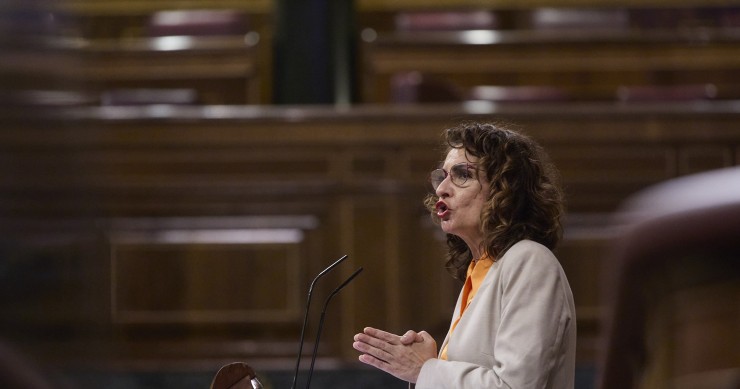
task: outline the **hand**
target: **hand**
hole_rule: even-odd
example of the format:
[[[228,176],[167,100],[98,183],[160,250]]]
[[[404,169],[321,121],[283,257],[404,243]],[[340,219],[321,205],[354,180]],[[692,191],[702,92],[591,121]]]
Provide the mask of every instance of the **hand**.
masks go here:
[[[407,331],[403,337],[373,328],[367,327],[363,332],[355,335],[354,339],[353,348],[363,353],[358,359],[362,362],[373,366],[408,382],[415,383],[423,364],[429,359],[435,358],[437,354],[437,348],[435,340],[429,334],[424,331],[417,333],[413,331]]]
[[[410,345],[416,342],[423,342],[424,340],[422,333],[427,333],[423,331],[420,333],[418,333],[412,330],[408,330],[400,339],[400,342],[405,345]]]

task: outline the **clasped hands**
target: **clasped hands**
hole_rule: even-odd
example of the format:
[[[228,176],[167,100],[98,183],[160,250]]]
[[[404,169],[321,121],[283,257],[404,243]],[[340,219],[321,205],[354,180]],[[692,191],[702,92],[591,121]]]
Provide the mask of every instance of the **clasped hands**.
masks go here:
[[[405,381],[415,383],[424,362],[437,356],[437,347],[435,339],[425,331],[417,332],[409,330],[402,336],[397,335],[366,326],[363,331],[354,336],[353,348],[362,353],[358,358],[361,362],[375,367]]]

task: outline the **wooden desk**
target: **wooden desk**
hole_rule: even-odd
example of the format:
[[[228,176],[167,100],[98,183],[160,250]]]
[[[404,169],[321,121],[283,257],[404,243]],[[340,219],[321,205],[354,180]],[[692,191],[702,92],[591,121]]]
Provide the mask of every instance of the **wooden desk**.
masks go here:
[[[740,34],[735,30],[648,31],[508,31],[477,30],[445,32],[397,32],[379,33],[375,39],[370,39],[362,45],[362,95],[365,102],[390,102],[390,78],[398,72],[417,71],[428,75],[450,80],[464,88],[479,85],[548,85],[562,87],[578,100],[614,99],[617,87],[624,85],[716,84],[720,97],[727,92],[731,98],[739,90],[740,78],[735,70],[740,66]]]
[[[501,9],[527,9],[539,7],[576,7],[580,8],[599,7],[653,7],[658,8],[715,6],[726,6],[730,4],[737,4],[737,1],[717,0],[601,0],[532,0],[524,2],[513,0],[497,0],[493,2],[486,0],[442,0],[431,3],[425,0],[358,0],[358,7],[363,10],[405,10],[417,8],[427,9],[432,8],[471,8],[475,7]]]
[[[80,76],[91,90],[103,90],[117,88],[150,88],[163,87],[196,89],[203,104],[253,104],[260,103],[260,72],[258,68],[257,48],[259,37],[247,35],[242,37],[166,37],[120,41],[97,41],[82,45],[77,48],[82,67],[74,70],[73,76]]]
[[[138,13],[144,14],[167,9],[231,9],[244,10],[250,12],[269,12],[272,7],[272,3],[268,0],[215,0],[206,2],[198,0],[168,0],[153,2],[142,0],[106,0],[102,1],[90,0],[68,0],[54,5],[62,10],[79,14],[89,14],[128,15]]]
[[[248,35],[239,37],[168,37],[120,40],[98,40],[94,41],[67,39],[51,41],[33,51],[12,51],[0,66],[3,73],[9,78],[13,76],[28,80],[30,89],[59,84],[61,79],[68,84],[84,87],[87,94],[98,94],[107,90],[139,88],[175,88],[196,90],[202,104],[261,104],[260,87],[261,75],[257,53],[259,41],[258,35]]]

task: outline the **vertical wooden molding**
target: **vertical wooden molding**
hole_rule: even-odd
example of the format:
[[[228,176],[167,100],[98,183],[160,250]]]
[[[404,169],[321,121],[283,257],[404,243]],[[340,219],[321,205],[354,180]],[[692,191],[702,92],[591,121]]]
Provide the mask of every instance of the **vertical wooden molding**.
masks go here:
[[[402,212],[406,204],[402,204],[403,197],[389,195],[385,197],[384,208],[390,210],[386,215],[386,222],[385,231],[386,239],[385,276],[387,280],[387,295],[388,297],[386,302],[387,316],[386,324],[389,330],[394,331],[400,330],[403,325],[401,322],[401,311],[408,302],[403,300],[402,290],[400,282],[402,282],[400,261],[405,260],[400,255],[400,225],[402,221]]]
[[[354,224],[356,221],[354,217],[354,198],[343,196],[338,203],[340,223],[338,231],[340,245],[342,252],[348,254],[349,257],[344,265],[345,269],[342,273],[343,277],[349,276],[357,266],[354,236],[355,231]],[[349,359],[351,339],[358,330],[356,322],[357,311],[356,307],[358,303],[357,284],[353,286],[344,291],[341,300],[341,324],[339,341],[340,343],[340,353]],[[362,278],[355,280],[362,282]]]

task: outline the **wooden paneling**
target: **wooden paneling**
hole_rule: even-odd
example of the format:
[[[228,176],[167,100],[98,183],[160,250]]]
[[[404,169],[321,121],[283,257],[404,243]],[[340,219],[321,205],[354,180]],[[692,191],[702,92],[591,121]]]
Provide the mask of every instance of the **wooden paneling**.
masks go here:
[[[603,308],[596,279],[608,242],[615,234],[608,216],[625,198],[646,186],[697,170],[737,164],[740,147],[737,106],[733,101],[707,104],[654,104],[635,106],[602,103],[523,106],[473,104],[420,107],[364,106],[349,108],[317,107],[181,107],[75,108],[33,117],[21,116],[5,120],[6,131],[0,132],[0,211],[4,241],[64,240],[65,231],[96,237],[84,260],[68,268],[65,274],[82,274],[76,283],[53,286],[27,298],[37,303],[17,307],[34,326],[14,330],[36,342],[45,329],[83,322],[100,346],[94,353],[82,347],[74,354],[81,359],[129,361],[144,359],[217,361],[226,358],[248,360],[258,368],[273,360],[288,368],[298,337],[303,296],[312,277],[343,253],[350,259],[321,283],[313,304],[319,307],[330,290],[361,265],[366,270],[330,305],[320,355],[349,362],[357,359],[348,339],[366,324],[401,332],[410,328],[430,330],[440,341],[447,329],[458,286],[443,270],[443,238],[420,203],[429,189],[426,175],[441,159],[440,133],[445,128],[466,119],[514,122],[546,148],[560,168],[567,192],[569,213],[564,244],[557,253],[570,279],[579,311],[579,360],[589,363],[597,351],[598,319]],[[293,242],[208,241],[201,237],[237,236],[241,240],[260,229],[275,238],[281,229],[298,230],[303,238]],[[40,309],[56,295],[66,296],[78,310],[48,316]],[[83,341],[73,335],[45,340],[52,344],[78,344]],[[312,310],[309,334],[315,331],[319,313]],[[26,274],[20,265],[32,259],[19,256],[18,275]],[[70,220],[78,222],[74,229],[66,228]],[[166,236],[182,239],[167,244]]]
[[[273,323],[299,320],[299,287],[300,259],[297,243],[224,243],[222,238],[236,235],[247,236],[258,233],[274,239],[286,234],[297,235],[292,239],[300,239],[300,231],[260,230],[183,231],[180,243],[153,243],[113,242],[112,247],[112,269],[111,290],[113,323],[143,323],[147,324],[186,323],[256,322]],[[212,235],[218,243],[209,243],[198,238],[203,235]],[[163,235],[173,235],[177,231],[164,231]]]
[[[720,168],[730,165],[736,164],[732,148],[727,146],[711,145],[704,146],[700,145],[692,146],[681,151],[679,170],[681,174],[688,174]]]
[[[562,175],[567,178],[566,195],[576,204],[583,202],[582,206],[604,207],[615,206],[630,193],[643,186],[675,176],[673,149],[668,147],[635,145],[613,146],[575,146],[563,145],[551,153],[551,157],[560,170]]]

